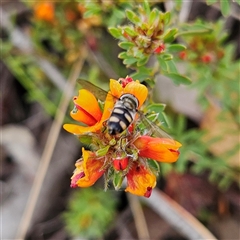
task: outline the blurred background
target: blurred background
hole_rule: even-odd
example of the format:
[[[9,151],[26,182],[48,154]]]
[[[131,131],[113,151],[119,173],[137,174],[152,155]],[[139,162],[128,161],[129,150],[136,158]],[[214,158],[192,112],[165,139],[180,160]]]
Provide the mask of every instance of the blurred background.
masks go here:
[[[166,104],[165,114],[169,126],[168,131],[175,139],[183,144],[179,160],[174,164],[160,164],[161,171],[156,190],[148,200],[128,195],[123,191],[103,191],[103,180],[99,180],[95,186],[88,189],[70,189],[70,181],[76,160],[81,157],[81,146],[77,138],[62,129],[62,124],[72,122],[68,114],[73,107],[72,98],[79,90],[75,80],[80,76],[107,90],[109,79],[123,77],[134,74],[135,70],[118,58],[121,49],[118,45],[118,41],[110,34],[108,28],[130,23],[125,14],[126,9],[136,10],[136,6],[143,5],[142,1],[17,1],[1,1],[1,62],[1,106],[1,156],[0,181],[1,187],[1,214],[2,218],[1,239],[164,239],[239,239],[240,202],[239,181],[240,167],[239,163],[240,117],[239,113],[240,35],[240,1],[149,1],[152,8],[171,13],[171,25],[185,32],[173,41],[186,45],[186,50],[174,53],[174,61],[179,72],[192,80],[190,85],[176,84],[160,71],[153,75],[156,86],[153,91],[154,101]],[[154,69],[155,60],[153,56],[147,64],[149,69]],[[138,74],[140,80],[144,80],[143,75]]]

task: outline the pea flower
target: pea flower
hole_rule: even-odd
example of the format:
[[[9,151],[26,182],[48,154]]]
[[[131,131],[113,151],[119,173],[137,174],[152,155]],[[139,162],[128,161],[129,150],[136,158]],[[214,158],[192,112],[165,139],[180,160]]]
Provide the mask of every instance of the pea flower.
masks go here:
[[[89,91],[85,89],[79,90],[79,95],[73,98],[74,108],[70,114],[73,119],[85,125],[67,124],[63,125],[64,129],[73,134],[77,135],[82,142],[87,141],[90,147],[91,151],[82,148],[82,158],[77,161],[75,165],[76,168],[73,174],[71,182],[71,187],[87,187],[91,186],[104,174],[107,181],[111,179],[116,190],[120,189],[125,177],[127,181],[127,186],[125,191],[140,196],[150,197],[152,190],[155,186],[158,172],[157,162],[166,162],[171,163],[177,161],[179,154],[180,143],[171,139],[156,137],[147,134],[139,129],[140,120],[137,116],[127,129],[121,133],[116,135],[110,135],[107,130],[106,122],[110,116],[116,101],[123,94],[128,93],[132,94],[139,100],[139,109],[145,101],[148,95],[148,91],[146,87],[138,81],[134,81],[129,76],[118,80],[110,79],[110,90],[107,94],[103,110],[99,107],[99,103],[96,97]]]

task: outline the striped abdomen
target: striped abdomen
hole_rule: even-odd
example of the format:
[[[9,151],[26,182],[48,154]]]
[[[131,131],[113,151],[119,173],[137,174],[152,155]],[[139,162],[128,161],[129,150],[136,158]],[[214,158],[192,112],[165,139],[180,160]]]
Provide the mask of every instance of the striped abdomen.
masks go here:
[[[107,123],[108,130],[109,134],[114,135],[121,133],[131,124],[135,117],[138,105],[138,101],[136,97],[131,94],[123,94],[117,102],[116,102],[110,117]]]

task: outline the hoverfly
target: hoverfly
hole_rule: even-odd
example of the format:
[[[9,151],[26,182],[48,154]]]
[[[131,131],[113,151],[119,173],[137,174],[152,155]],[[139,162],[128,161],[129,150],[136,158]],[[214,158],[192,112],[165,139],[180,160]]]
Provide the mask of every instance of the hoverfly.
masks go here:
[[[125,93],[118,98],[114,97],[116,101],[111,114],[106,124],[108,131],[110,135],[114,135],[119,134],[126,130],[134,120],[137,113],[140,117],[141,123],[145,126],[148,131],[148,135],[154,135],[158,137],[162,137],[172,139],[168,134],[155,124],[146,117],[142,111],[138,110],[139,103],[137,98],[133,94]],[[86,80],[78,79],[77,82],[84,88],[89,91],[97,98],[101,101],[104,102],[108,93],[99,87]]]

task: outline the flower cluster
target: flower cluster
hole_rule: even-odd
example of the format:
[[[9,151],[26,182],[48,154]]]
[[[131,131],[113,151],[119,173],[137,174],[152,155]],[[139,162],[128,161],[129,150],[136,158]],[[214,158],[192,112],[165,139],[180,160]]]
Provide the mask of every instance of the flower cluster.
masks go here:
[[[140,108],[146,99],[148,94],[147,88],[138,81],[134,81],[128,77],[117,80],[110,79],[110,90],[107,94],[104,106],[102,111],[97,98],[89,91],[85,89],[79,90],[79,95],[73,98],[74,108],[70,114],[73,119],[86,125],[85,126],[73,124],[65,124],[64,129],[71,133],[79,136],[80,141],[89,143],[91,151],[82,147],[82,158],[75,163],[76,168],[72,177],[71,187],[88,187],[92,185],[105,173],[107,182],[111,179],[116,190],[120,189],[124,178],[127,178],[127,187],[125,191],[141,196],[150,197],[152,189],[155,187],[158,170],[157,165],[154,160],[161,162],[174,162],[178,159],[179,153],[180,143],[171,139],[154,137],[142,132],[139,128],[140,121],[137,116],[127,129],[121,133],[116,135],[109,135],[107,128],[107,123],[116,102],[120,96],[126,93],[130,93],[138,99]]]
[[[134,65],[140,66],[144,65],[152,54],[163,54],[168,51],[166,44],[172,42],[175,38],[177,32],[177,28],[170,28],[168,25],[170,21],[170,13],[168,12],[164,13],[155,8],[151,11],[140,5],[137,9],[137,13],[131,10],[126,10],[126,17],[130,20],[131,24],[120,26],[118,28],[110,27],[109,30],[112,35],[120,40],[119,46],[125,50],[125,51],[119,54],[119,58],[123,59],[125,65]]]
[[[179,53],[179,58],[187,61],[194,64],[203,64],[205,65],[210,64],[217,65],[225,56],[225,51],[226,49],[223,44],[226,38],[224,27],[222,21],[215,23],[205,23],[201,21],[197,21],[196,24],[203,24],[203,23],[211,29],[211,31],[209,31],[204,34],[185,36],[182,37],[187,44],[187,49]]]
[[[61,20],[58,13],[56,12],[63,8],[63,13],[64,17],[70,24],[75,25],[76,25],[76,28],[84,32],[90,28],[95,26],[99,26],[101,24],[101,20],[99,16],[94,16],[83,18],[83,16],[86,10],[84,6],[84,5],[74,1],[70,3],[59,3],[55,2],[41,1],[43,2],[33,3],[34,17],[36,19],[41,21],[45,21],[50,23],[54,23],[57,25],[61,24]]]

